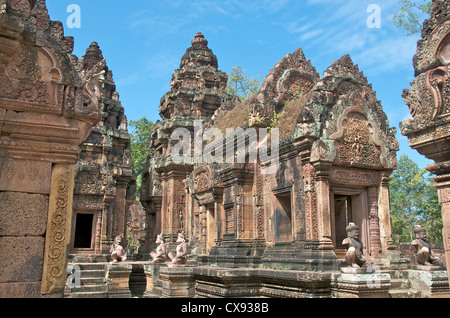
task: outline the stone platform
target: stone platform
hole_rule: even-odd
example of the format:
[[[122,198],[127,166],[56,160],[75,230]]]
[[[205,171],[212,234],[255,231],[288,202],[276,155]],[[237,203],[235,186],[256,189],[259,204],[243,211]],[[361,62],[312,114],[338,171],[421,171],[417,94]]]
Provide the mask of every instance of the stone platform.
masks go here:
[[[65,297],[99,297],[100,293],[94,293],[91,287],[84,282],[93,270],[103,269],[103,280],[102,297],[119,298],[141,297],[146,298],[227,298],[258,297],[283,298],[427,298],[450,297],[447,270],[427,270],[401,266],[374,266],[374,270],[346,268],[327,272],[323,271],[258,268],[232,268],[191,264],[187,266],[169,267],[169,263],[153,264],[147,261],[114,264],[108,263],[93,263],[92,267],[82,263],[81,270],[82,285],[80,289],[66,290]],[[143,269],[139,282],[146,291],[138,295],[133,292],[135,281],[131,279],[136,268]]]

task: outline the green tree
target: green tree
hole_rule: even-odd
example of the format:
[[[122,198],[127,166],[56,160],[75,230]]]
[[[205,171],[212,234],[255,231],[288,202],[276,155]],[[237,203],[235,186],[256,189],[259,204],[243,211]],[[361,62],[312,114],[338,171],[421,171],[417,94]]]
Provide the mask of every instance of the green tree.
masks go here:
[[[409,0],[399,0],[400,7],[396,11],[393,16],[392,21],[395,25],[397,27],[404,29],[407,33],[408,36],[420,33],[424,19],[431,13],[432,8],[432,4],[430,0],[421,0],[417,1]]]
[[[139,192],[142,182],[142,177],[148,154],[150,150],[150,136],[152,128],[154,123],[145,117],[144,117],[136,121],[130,120],[128,125],[133,129],[130,129],[131,141],[131,148],[132,168],[133,172],[137,175],[137,196],[139,196]]]
[[[438,197],[437,192],[433,185],[433,180],[430,174],[424,169],[419,169],[418,165],[406,155],[402,154],[398,162],[398,168],[392,175],[392,179],[390,182],[390,190],[391,212],[393,239],[397,242],[409,242],[414,238],[414,234],[413,230],[415,225],[419,224],[426,228],[428,239],[432,242],[442,242],[442,222],[441,207],[438,201]]]
[[[250,77],[246,75],[244,70],[239,66],[234,66],[232,70],[228,77],[228,82],[226,90],[230,95],[234,96],[238,96],[242,101],[250,97],[256,93],[259,89],[261,87],[262,81],[254,77]]]

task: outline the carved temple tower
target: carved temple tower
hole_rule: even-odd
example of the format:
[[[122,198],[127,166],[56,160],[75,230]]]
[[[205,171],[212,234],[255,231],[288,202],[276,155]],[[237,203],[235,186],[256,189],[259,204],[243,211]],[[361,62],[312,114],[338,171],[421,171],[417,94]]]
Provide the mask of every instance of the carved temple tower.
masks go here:
[[[93,42],[86,51],[86,55],[73,62],[81,76],[90,72],[103,73],[105,78],[100,93],[101,118],[82,147],[76,166],[75,175],[73,226],[70,248],[70,252],[74,254],[84,254],[105,255],[109,253],[109,248],[116,236],[126,237],[127,213],[130,205],[135,202],[135,180],[131,168],[130,143],[130,136],[127,129],[127,118],[117,92],[112,73],[108,68],[105,60],[97,43]]]
[[[152,244],[157,234],[162,233],[166,236],[167,242],[175,242],[177,233],[184,232],[192,240],[191,230],[193,216],[198,208],[195,202],[187,192],[187,185],[185,181],[192,171],[194,163],[175,163],[171,158],[174,141],[170,139],[173,131],[178,128],[186,129],[193,133],[195,129],[195,121],[200,121],[201,126],[209,124],[213,115],[221,108],[226,108],[232,98],[225,92],[228,76],[219,70],[217,58],[208,47],[208,42],[201,33],[197,33],[191,43],[192,45],[182,57],[179,69],[175,70],[170,83],[171,91],[163,96],[160,103],[160,114],[162,121],[156,123],[152,131],[151,140],[151,153],[148,163],[148,172],[144,174],[141,195],[141,201],[148,214],[149,233],[148,240]]]

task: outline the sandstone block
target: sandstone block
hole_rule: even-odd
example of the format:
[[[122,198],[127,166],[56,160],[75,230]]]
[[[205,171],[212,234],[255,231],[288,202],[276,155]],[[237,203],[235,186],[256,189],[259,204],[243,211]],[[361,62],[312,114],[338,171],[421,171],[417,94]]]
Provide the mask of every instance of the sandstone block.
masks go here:
[[[48,209],[48,201],[49,199],[47,195],[12,192],[0,192],[0,236],[44,236],[46,230]]]

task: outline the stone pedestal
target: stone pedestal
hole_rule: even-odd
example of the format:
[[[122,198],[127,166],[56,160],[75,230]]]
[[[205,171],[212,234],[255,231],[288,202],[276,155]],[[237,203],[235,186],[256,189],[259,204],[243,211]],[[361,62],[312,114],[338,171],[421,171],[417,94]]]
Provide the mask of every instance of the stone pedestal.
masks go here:
[[[160,277],[162,284],[162,298],[187,298],[195,296],[195,280],[193,274],[193,267],[181,266],[175,266],[171,267],[160,267]]]
[[[450,293],[448,277],[447,271],[442,269],[442,267],[430,266],[414,266],[412,270],[409,271],[409,277],[411,284],[412,288],[420,291],[423,298],[431,298],[446,297],[450,297]]]
[[[128,264],[108,264],[106,276],[108,289],[108,298],[131,298],[131,292],[129,288],[129,281],[130,275],[132,271],[132,265]]]
[[[146,287],[146,291],[144,293],[144,298],[149,298],[160,297],[162,292],[161,290],[160,277],[160,268],[166,266],[163,264],[150,264],[148,265],[144,265],[144,270],[146,277],[147,283]]]
[[[344,272],[335,276],[335,297],[340,298],[389,298],[389,289],[391,285],[391,279],[390,274],[376,272],[374,273],[368,273],[363,269],[346,268]]]

